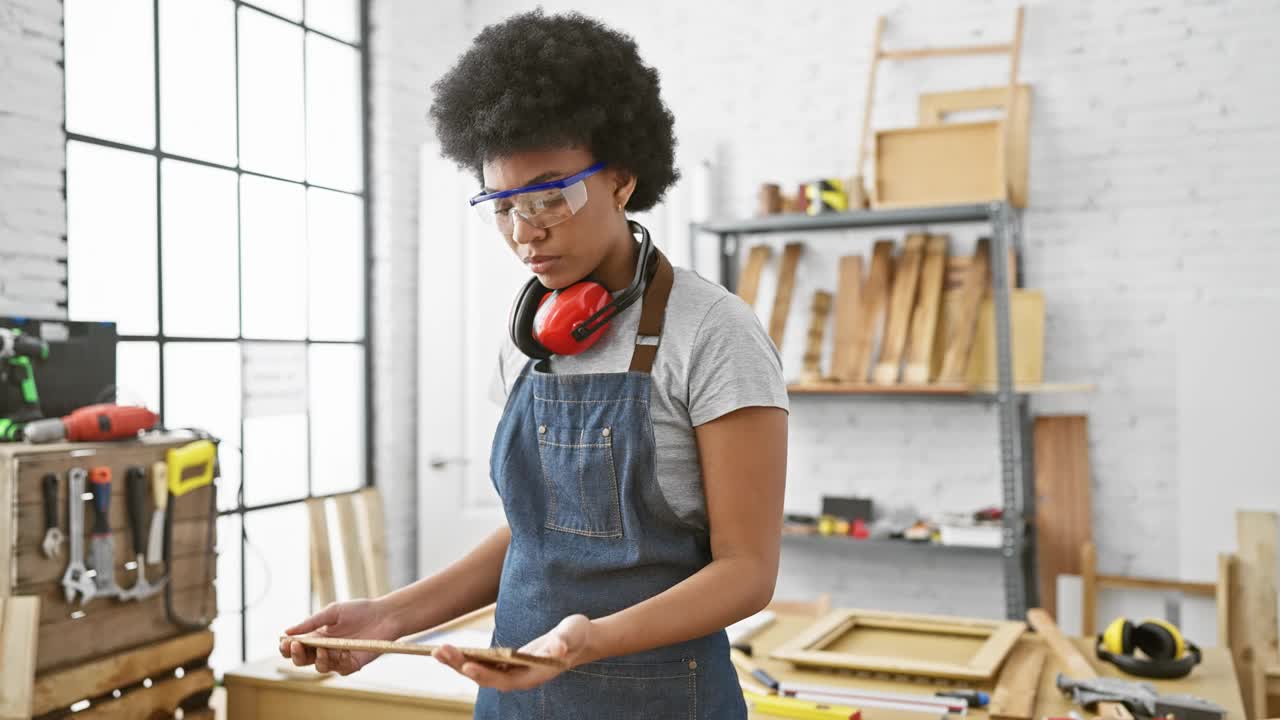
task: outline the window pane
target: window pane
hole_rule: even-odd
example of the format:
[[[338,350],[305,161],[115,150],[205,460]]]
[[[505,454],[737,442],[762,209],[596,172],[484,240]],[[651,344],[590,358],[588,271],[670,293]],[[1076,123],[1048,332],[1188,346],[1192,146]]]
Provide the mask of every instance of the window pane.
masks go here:
[[[242,168],[301,181],[304,171],[304,133],[303,108],[302,29],[248,8],[239,10],[240,158]]]
[[[365,288],[364,205],[360,197],[311,187],[308,191],[308,294],[309,335],[313,339],[336,340],[360,340],[364,333]]]
[[[235,164],[235,108],[234,5],[228,0],[163,0],[160,7],[161,107],[161,148],[167,152],[230,165]]]
[[[305,223],[304,193],[301,185],[251,176],[241,176],[241,220],[243,331],[245,337],[276,339],[304,339],[306,334],[307,313]]]
[[[308,179],[310,183],[346,190],[359,191],[362,186],[362,157],[360,56],[358,50],[313,33],[307,33],[307,131]]]
[[[299,503],[271,509],[246,513],[244,521],[250,545],[246,562],[246,594],[248,606],[245,618],[248,640],[247,654],[249,662],[278,655],[278,637],[284,629],[301,621],[309,615],[310,595],[309,525],[305,505]]]
[[[227,515],[218,519],[217,537],[218,557],[216,585],[218,605],[218,613],[212,624],[215,642],[209,663],[218,676],[241,665],[241,627],[242,617],[240,613],[241,592],[240,519],[239,515]]]
[[[156,342],[119,342],[116,348],[117,378],[117,403],[122,404],[136,404],[143,405],[156,412],[161,412],[159,382],[160,378],[159,365],[159,348]]]
[[[264,9],[291,20],[300,22],[302,19],[302,0],[249,0],[248,4]]]
[[[165,372],[165,423],[170,428],[195,427],[206,430],[220,439],[219,454],[221,477],[219,481],[218,500],[220,509],[234,508],[240,481],[240,456],[239,452],[241,407],[241,365],[239,344],[232,342],[203,342],[199,343],[167,343],[164,348]]]
[[[173,160],[164,160],[162,164],[162,244],[164,329],[167,335],[197,337],[235,337],[239,330],[239,302],[236,173]]]
[[[68,131],[150,148],[155,144],[154,52],[152,0],[118,0],[111,2],[96,0],[67,0],[64,4],[66,124]]]
[[[307,26],[341,39],[354,43],[360,41],[359,34],[360,21],[359,14],[359,3],[354,0],[307,0],[306,21]]]
[[[312,492],[316,496],[361,488],[365,483],[365,402],[366,380],[362,347],[357,345],[311,345],[308,373],[310,392]]]
[[[115,320],[120,334],[156,335],[157,331],[156,220],[155,158],[147,155],[77,142],[67,143],[68,286],[68,312],[73,320]]]
[[[285,500],[302,499],[307,495],[307,417],[303,414],[249,417],[244,419],[245,506],[256,506]]]

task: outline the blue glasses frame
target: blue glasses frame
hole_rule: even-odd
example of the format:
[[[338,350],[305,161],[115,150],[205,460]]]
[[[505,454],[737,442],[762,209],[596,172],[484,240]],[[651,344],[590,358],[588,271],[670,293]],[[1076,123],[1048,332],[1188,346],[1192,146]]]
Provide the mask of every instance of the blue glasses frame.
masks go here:
[[[603,162],[599,162],[578,173],[568,177],[513,189],[478,195],[469,200],[469,205],[474,206],[484,202],[501,199],[525,193],[551,189],[563,189],[580,181],[596,173],[607,165]]]

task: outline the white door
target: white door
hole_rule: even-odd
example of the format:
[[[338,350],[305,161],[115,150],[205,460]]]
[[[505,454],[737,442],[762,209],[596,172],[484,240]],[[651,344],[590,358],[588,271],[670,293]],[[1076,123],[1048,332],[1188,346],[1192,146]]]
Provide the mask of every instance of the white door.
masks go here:
[[[507,329],[510,302],[528,274],[493,228],[486,225],[465,202],[480,189],[478,179],[442,158],[435,142],[420,147],[419,252],[419,326],[418,449],[419,487],[418,572],[424,576],[444,568],[505,522],[499,500],[489,478],[489,449],[502,408],[490,396],[498,352]],[[708,183],[704,180],[673,189],[663,206],[634,218],[649,227],[656,245],[677,265],[685,264],[694,254],[688,244],[689,219]],[[706,267],[715,272],[715,245],[708,242],[699,254],[699,263],[710,249]]]
[[[422,575],[434,573],[465,554],[488,534],[505,523],[499,499],[489,479],[489,446],[502,409],[490,399],[490,387],[513,293],[528,275],[492,228],[486,228],[465,201],[479,189],[476,177],[458,170],[451,161],[442,158],[433,142],[420,147],[419,268],[418,496],[419,500],[418,569]]]

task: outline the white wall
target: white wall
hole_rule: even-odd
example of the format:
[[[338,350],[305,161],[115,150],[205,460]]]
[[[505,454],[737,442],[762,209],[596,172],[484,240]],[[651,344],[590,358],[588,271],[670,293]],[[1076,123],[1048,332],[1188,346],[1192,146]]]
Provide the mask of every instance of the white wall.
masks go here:
[[[63,122],[61,3],[50,0],[0,0],[0,315],[35,315],[45,317],[65,317],[66,279],[65,206],[62,175],[65,165]]]
[[[1053,380],[1094,382],[1100,389],[1092,395],[1036,400],[1035,412],[1087,412],[1091,419],[1094,525],[1103,572],[1166,576],[1179,575],[1179,504],[1177,356],[1178,312],[1214,296],[1276,298],[1280,216],[1272,209],[1280,182],[1280,101],[1274,74],[1280,55],[1272,30],[1280,24],[1280,5],[1264,1],[1181,2],[1158,3],[1028,2],[1021,78],[1033,86],[1031,206],[1025,213],[1027,285],[1044,288],[1048,302],[1046,375]],[[889,15],[886,47],[1002,42],[1011,35],[1012,1],[805,3],[714,1],[694,2],[545,1],[547,10],[578,9],[635,35],[644,57],[662,72],[663,92],[675,115],[686,179],[693,161],[713,155],[719,161],[717,199],[730,216],[750,213],[757,183],[847,175],[852,170],[873,22],[878,13]],[[953,405],[797,399],[793,406],[788,506],[812,510],[822,492],[859,492],[926,509],[975,506],[999,500],[995,418],[989,410]],[[917,573],[892,557],[852,563],[836,591],[851,596],[873,587],[886,602],[929,595],[934,610],[998,614],[998,597],[974,592],[935,593],[937,583],[973,588],[994,579],[998,564],[989,562],[989,574],[940,562]],[[880,128],[912,124],[918,91],[1001,84],[1005,65],[994,57],[973,59],[886,65],[881,72],[874,123]],[[789,367],[796,368],[810,290],[834,285],[833,257],[865,243],[871,235],[810,236],[785,347]],[[469,33],[528,5],[510,0],[474,0],[464,6]],[[790,594],[822,586],[821,562],[789,548]],[[1250,425],[1242,442],[1269,443],[1270,428]],[[965,252],[978,230],[955,228],[956,249]],[[421,56],[437,63],[439,49],[432,42]],[[1229,499],[1231,478],[1214,479]],[[688,182],[672,195],[687,204]]]

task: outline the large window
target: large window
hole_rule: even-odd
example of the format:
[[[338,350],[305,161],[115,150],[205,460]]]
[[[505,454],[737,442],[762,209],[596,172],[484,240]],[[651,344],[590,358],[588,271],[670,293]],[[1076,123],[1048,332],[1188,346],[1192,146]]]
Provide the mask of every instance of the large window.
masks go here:
[[[167,427],[198,426],[222,438],[215,666],[219,671],[274,652],[278,632],[310,610],[305,498],[356,490],[370,482],[369,455],[367,116],[366,11],[361,0],[65,0],[65,35],[69,316],[77,320],[114,320],[122,336],[117,355],[120,400],[141,402],[159,410]]]

